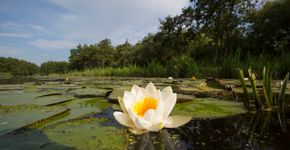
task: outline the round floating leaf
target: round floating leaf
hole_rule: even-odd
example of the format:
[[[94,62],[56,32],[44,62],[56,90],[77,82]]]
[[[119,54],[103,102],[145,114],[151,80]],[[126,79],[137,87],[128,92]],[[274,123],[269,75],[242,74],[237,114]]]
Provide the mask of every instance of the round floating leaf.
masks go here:
[[[103,119],[89,118],[82,120],[75,120],[58,124],[47,128],[44,132],[51,141],[64,145],[78,149],[112,149],[116,150],[120,149],[124,149],[127,141],[126,137],[126,130],[117,128],[110,126],[102,126],[99,124]]]
[[[195,99],[189,102],[178,104],[177,103],[173,110],[172,115],[184,115],[193,116],[193,118],[214,118],[223,117],[231,115],[239,114],[244,112],[243,104],[241,103],[230,101],[226,101],[217,99],[205,98],[198,98],[200,99]]]
[[[69,91],[69,94],[71,94],[78,98],[87,98],[98,97],[102,97],[106,96],[109,91],[109,90],[104,89],[92,88],[86,88],[82,89],[77,89]]]
[[[46,106],[51,105],[55,105],[61,103],[63,103],[69,101],[76,98],[72,97],[74,96],[66,95],[54,95],[50,96],[38,97],[33,100],[35,100],[34,104]]]
[[[89,99],[77,99],[61,104],[61,106],[64,106],[70,109],[69,113],[65,116],[62,118],[55,119],[55,121],[49,123],[51,124],[57,122],[66,121],[72,119],[78,118],[85,115],[92,113],[97,113],[102,111],[109,107],[110,105],[106,100],[102,99],[91,98]]]
[[[49,94],[49,92],[30,92],[26,93],[22,92],[17,92],[19,93],[12,93],[0,94],[0,104],[3,106],[21,105],[25,105],[34,104],[35,102],[35,98],[40,96],[42,95]]]
[[[25,105],[23,106],[19,105],[17,106],[0,106],[0,135],[2,135],[10,132],[19,128],[25,127],[29,125],[31,125],[39,121],[41,121],[47,119],[51,117],[65,112],[69,110],[68,109],[64,107],[56,106],[58,107],[47,107],[31,105]]]

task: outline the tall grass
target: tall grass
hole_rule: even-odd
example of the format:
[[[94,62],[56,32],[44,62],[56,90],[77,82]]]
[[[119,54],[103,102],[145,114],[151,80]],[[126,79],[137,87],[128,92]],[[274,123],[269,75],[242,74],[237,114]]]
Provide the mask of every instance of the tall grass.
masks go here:
[[[89,69],[82,71],[72,71],[67,74],[70,76],[82,76],[86,77],[97,76],[132,76],[143,76],[144,74],[144,72],[141,67],[135,65],[131,65],[133,66],[130,66],[119,68],[108,67],[104,68],[99,68]]]
[[[257,89],[256,82],[256,76],[252,71],[250,67],[248,70],[248,74],[252,89],[253,93],[253,97],[252,97],[255,101],[255,106],[257,110],[263,110],[265,109],[270,110],[274,108],[278,108],[281,110],[285,108],[285,100],[286,88],[289,76],[289,73],[287,73],[282,83],[282,85],[278,96],[274,94],[272,87],[272,74],[270,69],[265,67],[264,66],[263,73],[263,93],[259,93]],[[249,104],[249,98],[247,88],[244,79],[243,70],[239,69],[238,75],[245,95],[243,100],[246,108],[250,109]]]
[[[245,57],[241,56],[241,55],[238,49],[235,53],[229,54],[226,58],[222,59],[222,58],[216,60],[203,59],[195,60],[188,55],[175,56],[170,60],[168,60],[165,64],[161,64],[158,60],[153,60],[144,66],[132,65],[121,67],[109,67],[89,69],[82,71],[70,71],[68,74],[72,76],[117,76],[140,77],[166,77],[170,76],[178,78],[185,77],[190,77],[194,76],[198,78],[205,78],[209,77],[220,78],[227,78],[234,79],[238,77],[236,73],[236,68],[241,68],[242,70],[246,70],[250,67],[255,70],[256,78],[260,80],[264,76],[258,76],[263,74],[263,66],[268,66],[272,68],[271,72],[271,76],[275,79],[282,79],[287,72],[290,72],[290,54],[287,53],[279,57],[271,57],[264,55],[257,56],[253,56],[249,54]]]

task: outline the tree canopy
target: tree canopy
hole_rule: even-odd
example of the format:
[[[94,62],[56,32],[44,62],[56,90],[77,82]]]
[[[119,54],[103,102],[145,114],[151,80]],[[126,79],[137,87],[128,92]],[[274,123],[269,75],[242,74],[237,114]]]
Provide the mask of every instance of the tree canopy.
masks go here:
[[[1,57],[0,58],[0,72],[11,73],[13,75],[31,75],[39,72],[39,68],[36,64],[22,60],[16,59],[17,58],[13,58],[7,57],[9,58]]]
[[[261,3],[251,0],[236,0],[228,1],[206,0],[190,0],[190,5],[182,9],[181,13],[175,16],[168,16],[160,21],[160,26],[156,33],[150,33],[141,40],[135,44],[131,44],[127,41],[117,46],[113,46],[110,39],[107,38],[94,44],[79,44],[70,51],[69,63],[63,62],[46,62],[41,65],[41,72],[46,74],[51,73],[63,73],[69,70],[83,70],[95,68],[135,66],[148,68],[155,67],[167,71],[166,74],[182,77],[188,76],[197,72],[203,72],[204,75],[220,73],[220,77],[233,77],[234,67],[247,67],[252,66],[258,68],[270,63],[276,71],[284,73],[290,71],[290,62],[287,56],[290,56],[290,12],[290,0],[282,0],[268,1]],[[22,71],[13,70],[17,74]],[[26,74],[30,74],[34,72],[27,72]]]

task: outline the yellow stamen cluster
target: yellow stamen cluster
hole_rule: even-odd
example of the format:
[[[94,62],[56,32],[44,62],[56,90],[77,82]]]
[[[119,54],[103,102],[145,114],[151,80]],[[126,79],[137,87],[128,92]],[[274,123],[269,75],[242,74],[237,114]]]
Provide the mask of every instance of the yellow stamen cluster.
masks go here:
[[[157,106],[158,102],[158,99],[151,97],[147,97],[143,98],[143,99],[136,102],[133,106],[133,111],[139,116],[143,116],[146,111],[150,109],[154,109],[155,110]]]

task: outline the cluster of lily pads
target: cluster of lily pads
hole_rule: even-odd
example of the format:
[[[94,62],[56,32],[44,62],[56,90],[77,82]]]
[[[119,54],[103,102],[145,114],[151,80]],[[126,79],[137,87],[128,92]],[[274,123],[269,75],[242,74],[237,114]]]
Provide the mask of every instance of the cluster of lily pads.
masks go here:
[[[225,89],[212,87],[203,80],[182,79],[177,81],[172,84],[168,79],[160,78],[152,78],[148,79],[138,78],[84,78],[80,79],[71,79],[71,83],[65,84],[61,81],[56,82],[50,81],[46,81],[36,84],[32,83],[28,83],[20,85],[0,85],[0,143],[1,147],[14,149],[21,148],[27,149],[40,148],[60,148],[71,147],[79,149],[92,149],[98,147],[105,149],[122,149],[136,146],[138,137],[129,132],[126,127],[121,126],[113,117],[113,112],[122,110],[118,103],[118,97],[124,95],[124,91],[129,91],[134,84],[144,87],[150,82],[153,82],[158,89],[163,89],[164,87],[171,86],[174,92],[177,93],[177,102],[170,115],[178,115],[189,116],[195,119],[202,119],[224,117],[245,112],[241,103],[231,100],[221,100],[220,98],[227,97],[231,94]],[[165,136],[178,142],[174,134],[169,131],[161,130],[159,136]]]

